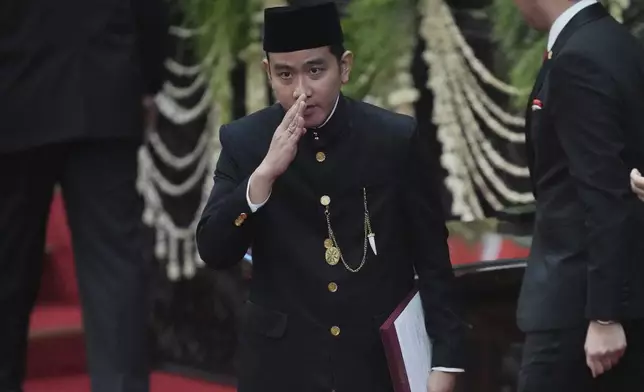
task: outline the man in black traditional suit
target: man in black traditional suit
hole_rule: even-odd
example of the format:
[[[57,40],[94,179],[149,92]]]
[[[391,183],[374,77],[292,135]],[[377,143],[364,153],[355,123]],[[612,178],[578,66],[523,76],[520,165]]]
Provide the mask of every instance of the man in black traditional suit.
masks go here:
[[[518,325],[527,333],[519,387],[520,392],[609,391],[640,391],[644,382],[644,227],[644,206],[630,189],[629,174],[632,167],[644,167],[644,51],[633,36],[607,13],[603,6],[593,0],[515,0],[529,24],[540,30],[549,31],[547,53],[528,105],[526,132],[528,159],[537,205],[536,222],[531,252],[525,274],[518,307]]]
[[[0,318],[0,392],[20,392],[25,370],[25,356],[30,312],[36,299],[42,268],[46,222],[55,185],[60,184],[65,199],[67,216],[71,231],[82,305],[92,392],[144,392],[148,390],[145,271],[141,233],[142,201],[136,189],[137,154],[143,135],[144,104],[161,86],[167,24],[163,0],[107,0],[95,1],[73,0],[1,0],[0,8]]]
[[[439,194],[439,174],[433,169],[426,151],[428,145],[413,119],[344,97],[339,91],[349,78],[353,55],[343,49],[343,35],[336,7],[331,3],[302,8],[280,7],[265,10],[265,64],[278,104],[223,126],[220,131],[222,149],[215,175],[215,185],[196,232],[200,255],[212,268],[225,269],[239,262],[250,245],[253,249],[253,278],[240,332],[239,392],[278,390],[319,392],[392,392],[392,385],[379,332],[380,325],[413,288],[416,270],[427,321],[427,331],[433,340],[433,370],[429,377],[428,391],[453,391],[456,372],[462,372],[464,324],[453,309],[452,287],[453,275],[447,245],[447,234]]]

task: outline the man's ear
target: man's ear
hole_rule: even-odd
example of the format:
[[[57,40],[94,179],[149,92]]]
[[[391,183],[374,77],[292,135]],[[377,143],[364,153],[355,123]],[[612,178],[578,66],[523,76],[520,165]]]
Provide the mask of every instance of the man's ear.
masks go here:
[[[350,78],[350,74],[352,69],[354,54],[350,51],[345,51],[341,58],[340,63],[341,80],[342,84],[348,83]]]
[[[262,64],[267,75],[268,80],[271,81],[271,77],[270,66],[269,62],[267,58],[265,58],[262,60]]]

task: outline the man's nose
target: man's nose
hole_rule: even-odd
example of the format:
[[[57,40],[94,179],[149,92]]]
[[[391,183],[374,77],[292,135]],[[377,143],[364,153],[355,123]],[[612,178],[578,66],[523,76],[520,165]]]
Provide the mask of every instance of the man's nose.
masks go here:
[[[302,94],[304,94],[307,98],[311,96],[311,90],[308,85],[306,81],[306,78],[302,77],[300,77],[299,79],[298,77],[297,85],[293,93],[293,98],[296,99]]]

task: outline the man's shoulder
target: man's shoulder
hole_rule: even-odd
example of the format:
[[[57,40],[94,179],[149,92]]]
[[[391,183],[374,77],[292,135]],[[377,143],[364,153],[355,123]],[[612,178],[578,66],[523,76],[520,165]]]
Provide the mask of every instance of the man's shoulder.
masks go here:
[[[400,137],[407,138],[411,137],[416,127],[416,121],[413,117],[395,112],[372,104],[360,101],[353,101],[356,112],[362,119],[368,127],[374,131],[379,132],[396,135]]]
[[[635,60],[642,60],[644,52],[644,48],[634,35],[623,25],[611,17],[605,17],[598,20],[580,27],[570,38],[561,51],[562,55],[566,54],[588,59],[600,65],[618,64]]]
[[[644,83],[644,78],[641,72],[644,67],[644,47],[626,28],[611,17],[605,17],[599,20],[582,26],[573,33],[560,52],[556,55],[553,69],[566,70],[567,74],[578,75],[584,74],[595,79],[594,86],[614,96],[626,94],[626,101],[641,101],[642,93],[635,87]]]
[[[275,104],[238,119],[232,121],[224,125],[220,129],[220,139],[223,144],[234,143],[232,144],[242,143],[246,143],[251,140],[255,141],[264,140],[270,141],[275,130],[282,118],[283,112],[279,105]]]

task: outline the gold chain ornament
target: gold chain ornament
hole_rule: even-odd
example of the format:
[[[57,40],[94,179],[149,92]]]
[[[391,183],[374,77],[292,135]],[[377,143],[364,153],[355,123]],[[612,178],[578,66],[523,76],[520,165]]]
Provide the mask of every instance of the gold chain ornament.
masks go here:
[[[372,230],[371,225],[368,208],[366,188],[363,188],[364,220],[364,234],[363,255],[360,264],[355,268],[350,267],[346,262],[339,246],[330,222],[330,209],[329,207],[330,201],[327,196],[325,205],[325,209],[324,213],[326,218],[329,239],[325,240],[324,244],[326,249],[325,256],[326,262],[330,265],[336,265],[340,260],[348,271],[355,273],[361,270],[366,261],[368,244],[376,256],[377,252],[375,242],[375,234]]]

